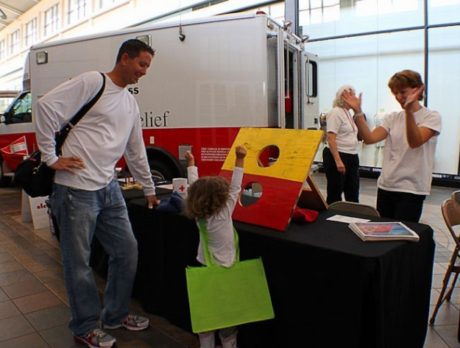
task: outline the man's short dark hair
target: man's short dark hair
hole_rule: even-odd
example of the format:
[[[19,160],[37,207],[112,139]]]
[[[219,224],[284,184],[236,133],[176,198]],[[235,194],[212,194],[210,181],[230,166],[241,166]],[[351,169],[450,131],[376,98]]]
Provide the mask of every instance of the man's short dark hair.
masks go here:
[[[141,52],[146,51],[152,55],[152,57],[155,53],[155,52],[151,47],[142,41],[137,39],[130,39],[124,42],[123,42],[120,48],[116,59],[116,64],[120,61],[123,54],[126,52],[131,59],[135,58],[139,56]]]

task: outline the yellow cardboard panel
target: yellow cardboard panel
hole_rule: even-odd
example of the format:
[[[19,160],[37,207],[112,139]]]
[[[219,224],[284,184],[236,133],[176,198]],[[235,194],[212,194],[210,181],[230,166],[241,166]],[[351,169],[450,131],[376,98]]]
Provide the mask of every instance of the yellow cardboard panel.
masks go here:
[[[235,146],[240,145],[244,145],[248,151],[245,161],[244,169],[246,174],[250,174],[301,182],[305,181],[321,141],[323,131],[318,130],[278,129],[276,128],[241,128],[223,165],[222,169],[229,170],[233,169],[235,158]],[[277,146],[279,150],[279,156],[276,162],[272,165],[268,167],[263,167],[258,164],[259,155],[267,146]]]

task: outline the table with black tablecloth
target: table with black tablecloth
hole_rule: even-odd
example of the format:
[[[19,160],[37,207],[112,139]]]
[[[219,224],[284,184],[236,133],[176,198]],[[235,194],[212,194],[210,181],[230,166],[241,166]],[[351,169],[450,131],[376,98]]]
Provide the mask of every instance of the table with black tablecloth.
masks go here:
[[[419,242],[394,241],[390,242],[363,242],[343,223],[325,220],[338,212],[330,210],[321,212],[316,223],[299,225],[292,223],[284,233],[252,225],[236,222],[240,240],[241,259],[262,257],[272,298],[276,319],[268,321],[243,325],[239,329],[239,347],[361,347],[366,348],[381,347],[394,348],[423,347],[427,328],[434,250],[433,232],[429,225],[406,223],[421,236]],[[190,331],[189,313],[185,277],[185,266],[197,263],[195,259],[199,236],[194,222],[177,214],[156,212],[145,207],[145,200],[133,198],[127,202],[132,225],[139,243],[139,264],[134,293],[146,311],[162,316],[178,326]]]

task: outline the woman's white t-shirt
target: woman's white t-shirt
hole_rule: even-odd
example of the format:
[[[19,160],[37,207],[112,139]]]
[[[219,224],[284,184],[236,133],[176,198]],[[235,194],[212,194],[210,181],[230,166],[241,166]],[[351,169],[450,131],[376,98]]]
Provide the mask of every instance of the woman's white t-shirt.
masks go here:
[[[405,112],[403,111],[390,113],[383,120],[381,126],[387,131],[388,135],[385,142],[381,176],[378,178],[378,187],[388,191],[404,192],[422,195],[427,195],[430,193],[435,151],[438,137],[441,130],[441,115],[437,112],[423,107],[414,114],[415,121],[418,127],[425,127],[435,131],[436,135],[432,137],[424,144],[416,148],[411,148],[407,142]]]
[[[336,134],[337,151],[350,154],[357,154],[359,142],[357,137],[358,135],[358,129],[353,120],[350,113],[346,110],[340,107],[335,107],[326,115],[327,127],[327,132],[331,132]]]

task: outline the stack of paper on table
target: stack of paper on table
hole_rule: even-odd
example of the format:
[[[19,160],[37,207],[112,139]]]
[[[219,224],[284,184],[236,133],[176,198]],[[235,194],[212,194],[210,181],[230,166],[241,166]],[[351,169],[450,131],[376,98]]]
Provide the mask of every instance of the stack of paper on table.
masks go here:
[[[364,241],[376,241],[397,240],[401,240],[418,241],[419,237],[416,233],[401,222],[358,222],[349,224],[349,226],[354,233]]]

